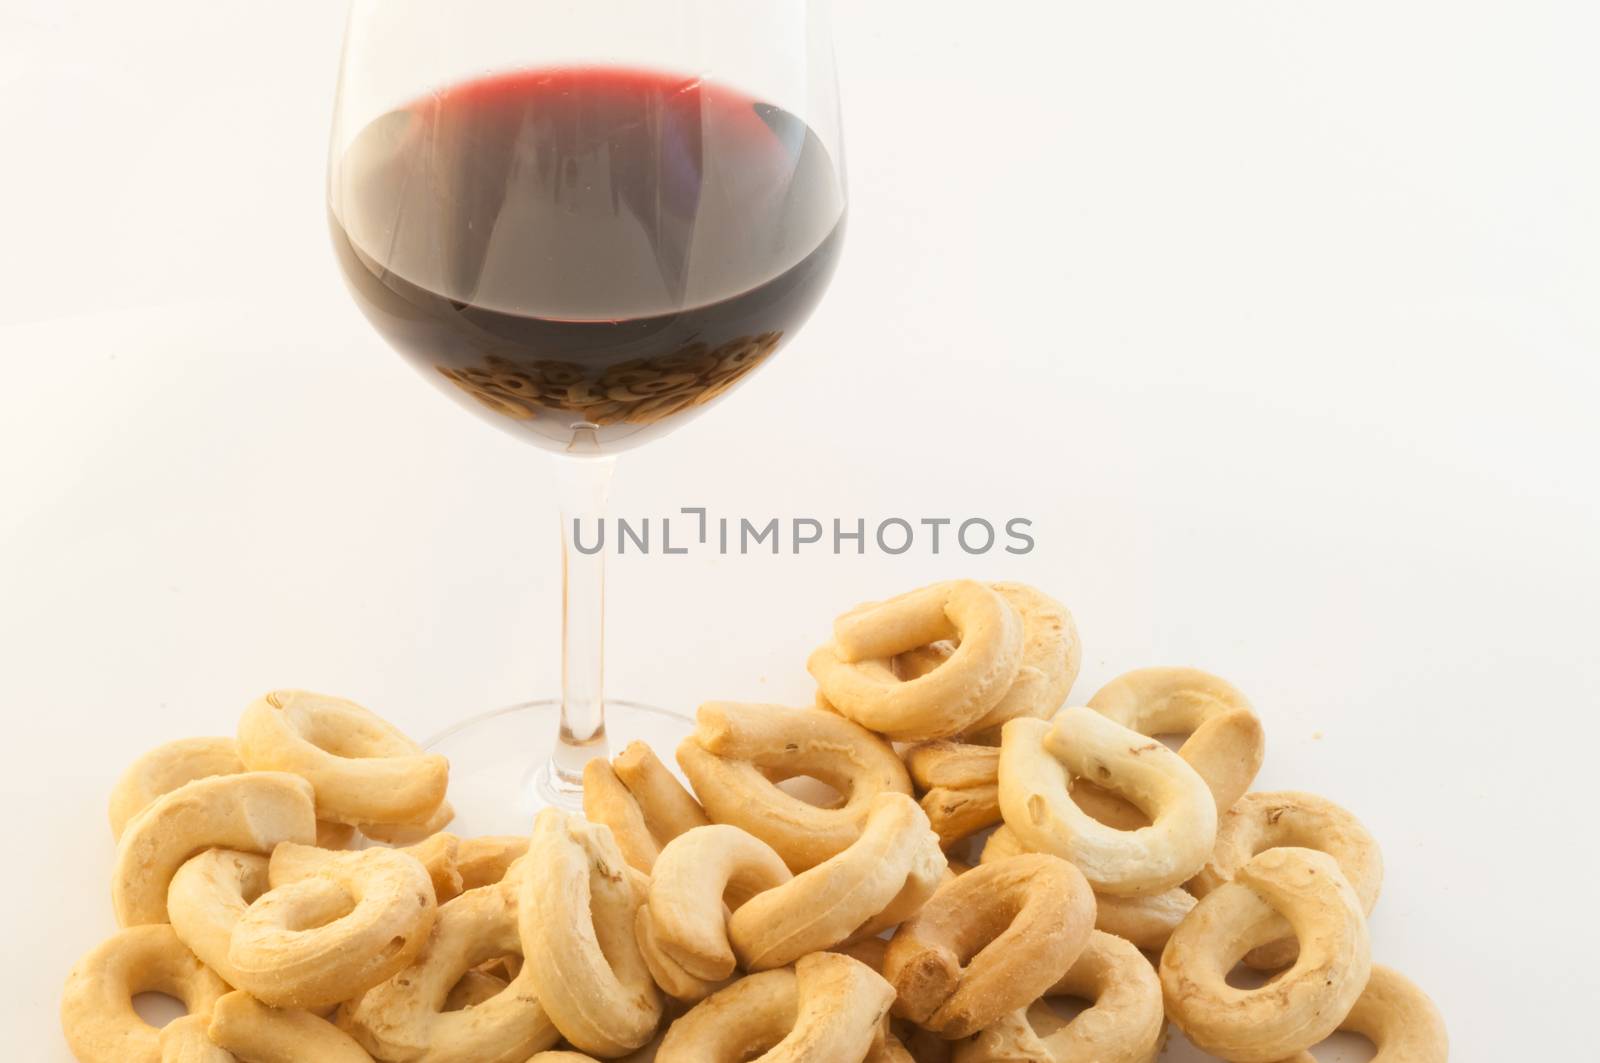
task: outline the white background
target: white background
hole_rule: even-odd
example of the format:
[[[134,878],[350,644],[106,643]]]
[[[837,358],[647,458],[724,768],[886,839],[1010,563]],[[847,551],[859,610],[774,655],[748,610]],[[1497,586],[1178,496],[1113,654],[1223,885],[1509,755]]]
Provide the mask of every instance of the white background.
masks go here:
[[[1389,875],[1374,922],[1375,954],[1429,988],[1447,1016],[1459,1061],[1588,1057],[1595,977],[1596,625],[1600,360],[1600,8],[1590,3],[1352,0],[1343,3],[965,4],[875,0],[839,9],[854,215],[846,255],[824,308],[789,350],[729,403],[622,464],[613,500],[621,515],[662,515],[688,504],[745,516],[1031,516],[1040,544],[1032,556],[624,558],[612,567],[611,690],[688,709],[708,697],[807,701],[806,654],[846,605],[954,574],[1034,581],[1073,607],[1087,647],[1079,698],[1127,667],[1199,664],[1244,687],[1267,722],[1271,751],[1259,786],[1309,788],[1353,808],[1384,843]],[[553,689],[556,681],[557,534],[547,458],[465,415],[383,348],[345,295],[326,242],[321,180],[343,5],[182,0],[145,4],[4,0],[0,24],[0,710],[4,715],[3,1003],[10,1060],[66,1061],[54,1018],[59,984],[76,956],[111,930],[104,797],[120,766],[148,745],[179,735],[229,732],[242,705],[267,688],[292,684],[356,697],[422,735],[463,714]]]

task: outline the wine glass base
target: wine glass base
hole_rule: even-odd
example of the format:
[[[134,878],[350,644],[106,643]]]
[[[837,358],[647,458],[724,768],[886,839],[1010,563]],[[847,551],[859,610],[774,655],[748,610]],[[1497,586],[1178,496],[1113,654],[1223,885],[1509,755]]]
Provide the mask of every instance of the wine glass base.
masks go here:
[[[533,818],[540,809],[553,806],[573,810],[581,810],[581,789],[571,788],[551,771],[551,756],[556,749],[560,723],[560,699],[542,699],[487,712],[454,725],[425,742],[426,750],[446,756],[450,762],[449,798],[457,816],[447,829],[464,837],[493,834],[524,835],[530,832]],[[693,718],[683,713],[624,700],[606,699],[606,737],[595,745],[596,755],[611,755],[635,740],[645,741],[667,765],[673,765],[675,748],[694,728]]]

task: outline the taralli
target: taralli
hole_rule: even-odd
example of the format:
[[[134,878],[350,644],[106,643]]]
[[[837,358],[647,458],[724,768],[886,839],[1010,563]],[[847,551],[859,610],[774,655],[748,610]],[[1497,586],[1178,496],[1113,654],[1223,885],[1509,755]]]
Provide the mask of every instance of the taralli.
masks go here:
[[[1442,1019],[1435,1005],[1423,991],[1399,973],[1387,967],[1374,965],[1366,988],[1350,1013],[1337,1029],[1361,1035],[1377,1049],[1371,1063],[1448,1063],[1448,1035]],[[1280,1063],[1317,1063],[1309,1052],[1302,1052]]]
[[[647,932],[654,950],[666,954],[677,966],[695,978],[709,982],[729,978],[737,964],[728,929],[726,911],[763,892],[791,883],[791,873],[777,853],[761,840],[734,826],[714,825],[692,829],[669,843],[657,861],[649,889],[648,904],[651,926]]]
[[[237,1057],[211,1040],[209,1033],[211,1016],[190,1014],[174,1020],[161,1029],[159,1039],[160,1063],[238,1063]]]
[[[1127,940],[1140,948],[1158,952],[1164,948],[1171,935],[1197,904],[1197,899],[1184,888],[1177,887],[1158,894],[1134,897],[1096,895],[1096,929]],[[980,863],[987,864],[1027,852],[1010,829],[1002,826],[990,836],[981,854]]]
[[[810,868],[849,847],[860,834],[876,795],[886,792],[912,793],[910,781],[903,762],[888,743],[847,718],[819,710],[730,703],[707,703],[698,710],[696,732],[679,746],[677,757],[710,817],[717,822],[738,826],[769,844],[795,872]],[[843,801],[834,808],[821,808],[783,790],[776,783],[797,776],[811,776],[838,790]]]
[[[370,849],[342,854],[287,843],[275,850],[269,864],[269,889],[241,914],[233,930],[226,964],[237,977],[236,985],[272,1007],[323,1008],[348,1000],[405,968],[427,940],[436,915],[436,898],[427,872],[414,858],[394,850]]]
[[[1104,686],[1088,702],[1089,707],[1129,729],[1147,736],[1178,734],[1188,735],[1179,753],[1206,782],[1214,797],[1219,815],[1227,812],[1248,790],[1263,763],[1265,748],[1264,732],[1259,719],[1241,692],[1220,678],[1193,668],[1157,667],[1130,671]]]
[[[1016,611],[1023,628],[1022,658],[1018,678],[996,706],[966,729],[966,734],[978,734],[996,729],[1011,719],[1022,717],[1049,718],[1064,705],[1079,672],[1081,661],[1081,643],[1071,614],[1062,604],[1028,585],[1011,582],[990,584]]]
[[[635,920],[636,942],[653,980],[663,993],[680,1002],[697,1003],[726,986],[732,978],[702,979],[690,973],[667,951],[657,942],[654,921],[647,904],[639,907]]]
[[[1070,996],[1092,1002],[1089,1008],[1063,1025],[1044,1001],[1010,1014],[955,1049],[954,1063],[1011,1063],[1021,1060],[1043,1063],[1154,1063],[1164,1045],[1166,1024],[1161,985],[1151,965],[1133,944],[1097,930],[1071,970],[1046,992],[1045,997]]]
[[[1022,718],[1005,724],[1000,763],[1000,802],[1007,826],[1027,848],[1064,857],[1081,869],[1097,893],[1120,896],[1152,895],[1176,887],[1195,874],[1209,857],[1215,841],[1217,816],[1211,793],[1195,771],[1164,745],[1130,730],[1087,708],[1066,708],[1050,722]],[[1068,797],[1074,777],[1091,779],[1133,802],[1153,818],[1151,827],[1123,832],[1094,820]]]
[[[526,854],[529,845],[527,837],[509,836],[481,836],[459,840],[456,855],[456,870],[461,880],[461,888],[463,892],[502,882],[507,876],[513,864]]]
[[[936,740],[916,745],[907,751],[905,759],[912,778],[923,794],[920,803],[944,846],[948,847],[1002,820],[998,794],[999,748],[947,740]]]
[[[1208,894],[1173,935],[1161,959],[1160,973],[1168,1015],[1198,1048],[1237,1063],[1270,1063],[1312,1047],[1333,1032],[1350,1012],[1367,984],[1371,968],[1369,936],[1361,903],[1331,856],[1308,849],[1278,848],[1262,853],[1239,870],[1234,879]],[[1226,976],[1249,950],[1283,937],[1286,923],[1299,941],[1299,957],[1294,966],[1256,990],[1229,986]]]
[[[194,780],[158,798],[128,822],[118,844],[113,874],[113,905],[119,923],[124,926],[168,922],[167,891],[173,875],[190,857],[213,847],[268,854],[281,842],[314,843],[317,832],[311,786],[298,776],[275,772],[251,772]]]
[[[1362,902],[1364,912],[1370,915],[1376,905],[1382,885],[1383,865],[1379,844],[1353,814],[1324,798],[1302,792],[1262,792],[1245,795],[1221,820],[1213,856],[1189,884],[1190,891],[1202,897],[1236,876],[1239,868],[1263,851],[1282,846],[1316,849],[1332,856]],[[1253,966],[1271,971],[1294,962],[1298,947],[1291,937],[1254,950],[1245,960]]]
[[[426,946],[406,968],[361,996],[346,1008],[344,1025],[374,1057],[427,1063],[520,1063],[533,1053],[554,1045],[560,1036],[539,1003],[528,964],[508,983],[475,970],[482,963],[509,955],[521,955],[516,898],[511,886],[473,889],[442,906]],[[447,1010],[456,992],[474,975],[481,983],[479,992],[493,990],[471,1001],[455,998],[463,1010]]]
[[[386,823],[382,824],[364,823],[359,825],[359,831],[371,840],[394,846],[408,846],[420,843],[435,833],[443,830],[451,824],[455,816],[454,809],[448,801],[443,801],[430,812],[424,819],[409,823]]]
[[[890,738],[911,741],[952,736],[970,728],[995,708],[1013,685],[1022,663],[1023,627],[1017,613],[999,593],[980,583],[965,580],[936,584],[886,601],[861,606],[840,617],[834,624],[834,639],[813,653],[807,665],[827,699],[840,713]],[[898,654],[945,639],[958,640],[955,651],[941,665],[915,679],[901,680],[889,661]]]
[[[135,1011],[131,999],[141,993],[158,992],[178,999],[192,1015],[208,1016],[217,1000],[229,991],[225,983],[194,956],[168,925],[147,925],[122,930],[84,956],[71,971],[64,990],[59,1014],[67,1041],[80,1063],[161,1063],[160,1032],[145,1022]]]
[[[945,882],[918,914],[899,927],[886,953],[884,975],[898,992],[897,1013],[950,1039],[968,1036],[1038,999],[1070,969],[1088,942],[1094,921],[1094,898],[1081,873],[1065,861],[1049,855],[1030,854],[988,864]]]
[[[234,991],[220,999],[213,1010],[209,1034],[211,1040],[245,1063],[370,1063],[373,1059],[351,1038],[332,1024],[308,1011],[298,1010],[278,1010],[265,1006],[246,993]]]
[[[419,862],[428,873],[438,904],[447,901],[463,892],[463,882],[458,866],[458,857],[461,841],[455,834],[437,833],[422,841],[399,850]]]
[[[937,889],[946,874],[946,861],[926,817],[915,801],[905,795],[889,793],[877,796],[861,836],[850,848],[784,883],[767,889],[735,910],[729,922],[729,933],[743,966],[752,972],[785,966],[810,953],[824,950],[860,937],[871,937],[917,913]]]
[[[816,953],[801,959],[795,966],[751,975],[714,994],[673,1023],[657,1052],[656,1063],[862,1063],[881,1036],[882,1021],[894,998],[894,991],[882,977],[848,957],[832,953]]]
[[[177,740],[155,748],[137,759],[124,773],[113,788],[109,804],[109,817],[114,839],[120,839],[127,822],[159,797],[189,782],[206,777],[237,774],[246,770],[239,756],[236,743],[232,738],[204,737]]]
[[[173,929],[188,948],[208,966],[236,988],[247,988],[244,976],[231,965],[229,958],[235,928],[249,906],[269,890],[269,858],[261,855],[212,848],[185,862],[173,877],[168,896],[168,908]]]
[[[448,778],[448,761],[440,755],[423,753],[420,747],[384,720],[353,702],[303,691],[288,690],[269,693],[248,707],[239,723],[239,753],[250,769],[293,772],[307,779],[315,789],[318,814],[325,819],[352,824],[409,824],[427,821],[443,804]]]
[[[523,955],[538,999],[561,1034],[578,1048],[595,1055],[613,1057],[634,1050],[650,1040],[662,1015],[661,999],[635,940],[636,911],[644,899],[643,890],[635,887],[609,829],[547,807],[535,820],[525,873],[520,876],[518,913]]]
[[[692,828],[711,824],[703,809],[644,742],[633,742],[610,763],[598,757],[584,766],[584,813],[591,822],[607,824],[630,865],[648,874],[663,845]]]

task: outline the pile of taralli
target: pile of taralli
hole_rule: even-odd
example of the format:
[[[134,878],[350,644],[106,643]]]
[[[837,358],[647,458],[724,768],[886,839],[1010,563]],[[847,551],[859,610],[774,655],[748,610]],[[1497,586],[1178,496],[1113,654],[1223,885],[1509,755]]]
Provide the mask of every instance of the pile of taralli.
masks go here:
[[[146,754],[117,783],[110,806],[117,847],[111,899],[122,930],[80,960],[68,979],[60,1011],[67,1040],[81,1063],[558,1063],[605,1058],[684,1063],[1147,1063],[1161,1054],[1170,1021],[1201,1049],[1233,1063],[1311,1062],[1307,1050],[1340,1029],[1371,1039],[1382,1063],[1443,1063],[1447,1033],[1430,999],[1399,973],[1373,964],[1367,926],[1383,873],[1377,843],[1348,811],[1309,793],[1248,793],[1264,755],[1263,727],[1244,697],[1221,679],[1187,668],[1145,668],[1112,681],[1081,706],[1064,707],[1080,665],[1077,633],[1066,609],[1029,586],[953,580],[847,612],[808,663],[819,689],[815,708],[709,702],[675,756],[692,792],[642,743],[587,765],[583,816],[546,808],[524,838],[449,835],[448,764],[349,701],[296,691],[273,692],[247,708],[235,738],[181,740]],[[140,1019],[131,998],[147,991],[177,997],[189,1014],[159,1030]],[[1239,963],[1270,973],[1256,989],[1229,984]],[[1152,735],[1187,735],[1176,753]],[[1070,1020],[1054,1000],[1088,1005]]]

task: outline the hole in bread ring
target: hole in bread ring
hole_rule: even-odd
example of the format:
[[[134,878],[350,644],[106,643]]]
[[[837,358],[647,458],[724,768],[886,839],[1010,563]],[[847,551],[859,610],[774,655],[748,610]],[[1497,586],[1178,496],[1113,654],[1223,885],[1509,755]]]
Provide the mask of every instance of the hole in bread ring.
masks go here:
[[[251,772],[242,774],[204,778],[186,784],[158,798],[128,822],[118,844],[113,874],[113,904],[119,923],[125,926],[168,922],[167,893],[172,877],[188,859],[213,847],[268,854],[281,842],[313,843],[317,833],[311,785],[297,776],[278,772]]]
[[[1374,1063],[1391,1060],[1401,1063],[1446,1063],[1448,1056],[1448,1034],[1441,1015],[1431,999],[1417,986],[1394,969],[1375,964],[1366,988],[1345,1020],[1339,1024],[1338,1030],[1363,1036],[1375,1047]],[[1310,1052],[1304,1051],[1279,1063],[1318,1063]]]
[[[530,972],[538,999],[562,1035],[580,1049],[601,1056],[619,1056],[642,1046],[654,1034],[663,1006],[635,938],[636,913],[645,896],[644,886],[634,881],[608,828],[547,807],[536,817],[526,862],[520,865],[519,926],[526,972]]]
[[[662,851],[649,886],[648,906],[651,925],[647,933],[653,948],[693,978],[712,983],[730,977],[738,963],[729,936],[727,910],[791,881],[791,873],[778,854],[762,841],[737,827],[719,824],[696,828],[671,841]]]
[[[1124,896],[1159,894],[1190,879],[1209,858],[1216,836],[1217,813],[1211,793],[1197,773],[1172,750],[1089,709],[1073,707],[1062,710],[1051,722],[1021,718],[1004,725],[998,795],[1007,826],[1027,849],[1060,855],[1081,869],[1097,893]],[[1070,799],[1069,791],[1076,778],[1088,778],[1140,807],[1153,821],[1149,827],[1123,832],[1096,821]]]
[[[448,781],[448,761],[438,754],[425,754],[418,745],[370,710],[343,699],[296,690],[275,691],[249,705],[239,723],[239,755],[251,770],[291,771],[309,780],[314,788],[319,813],[324,819],[355,824],[406,824],[424,822],[442,806]]]
[[[1383,861],[1378,842],[1353,814],[1329,800],[1309,793],[1287,791],[1248,793],[1220,820],[1216,845],[1210,860],[1189,884],[1194,895],[1202,897],[1235,876],[1239,868],[1259,854],[1273,848],[1287,846],[1318,850],[1333,857],[1361,900],[1364,912],[1370,916],[1378,901],[1383,877]],[[1286,938],[1254,950],[1244,959],[1251,967],[1272,971],[1293,964],[1298,950],[1293,938]]]
[[[943,881],[947,863],[924,813],[909,796],[888,793],[877,796],[861,837],[846,850],[786,882],[761,892],[734,911],[727,928],[735,949],[746,970],[757,971],[788,965],[805,955],[882,932],[918,911]]]
[[[1039,998],[1069,970],[1088,942],[1094,921],[1094,898],[1082,874],[1066,861],[1045,854],[1027,854],[981,866],[944,883],[918,914],[902,925],[891,940],[885,959],[885,976],[898,990],[897,1013],[950,1039],[968,1036]]]
[[[662,847],[686,831],[711,822],[700,805],[644,742],[634,741],[611,762],[598,757],[585,764],[583,798],[585,816],[592,822],[607,824],[629,864],[648,875]]]
[[[437,912],[434,890],[426,869],[413,857],[394,850],[372,849],[342,854],[289,843],[276,848],[269,864],[269,889],[240,915],[231,937],[226,965],[238,977],[234,984],[271,1007],[322,1008],[350,999],[404,969],[426,942]]]
[[[1106,684],[1088,702],[1089,707],[1133,731],[1148,736],[1187,735],[1178,753],[1206,782],[1215,799],[1219,815],[1229,810],[1249,790],[1264,760],[1265,740],[1261,722],[1242,693],[1221,678],[1194,668],[1156,667],[1131,671]]]
[[[1160,973],[1168,1014],[1198,1048],[1238,1063],[1270,1063],[1308,1048],[1331,1034],[1349,1013],[1368,982],[1371,964],[1368,932],[1360,901],[1331,856],[1303,848],[1276,848],[1255,857],[1233,879],[1207,894],[1173,935],[1161,959]],[[1290,928],[1300,943],[1297,964],[1257,989],[1240,989],[1227,984],[1228,974],[1248,951],[1282,937]]]
[[[371,1063],[371,1057],[348,1035],[329,1022],[308,1011],[274,1009],[261,1003],[245,992],[232,992],[220,999],[213,1010],[209,1034],[212,1041],[242,1061],[260,1063]]]
[[[854,722],[822,710],[732,703],[707,703],[698,709],[696,732],[679,746],[677,757],[711,819],[736,826],[768,843],[795,872],[810,868],[846,849],[860,834],[875,797],[884,792],[912,793],[909,775],[892,746]],[[779,781],[803,775],[818,778],[845,796],[837,808],[822,809],[780,788]]]
[[[1023,629],[1016,612],[1000,593],[976,581],[964,580],[935,584],[886,601],[861,606],[835,620],[833,640],[813,653],[807,666],[828,701],[844,715],[895,740],[911,741],[952,736],[972,726],[998,705],[1016,679],[1022,663]],[[958,640],[954,652],[938,667],[909,681],[899,679],[888,661],[897,655],[945,639]]]
[[[954,1063],[1006,1063],[1020,1059],[1057,1063],[1153,1063],[1163,1046],[1166,1024],[1160,981],[1150,963],[1132,943],[1097,930],[1072,968],[1034,1004],[1014,1012],[979,1033],[976,1038],[955,1048]],[[1058,1021],[1040,1022],[1049,1010],[1045,998],[1072,996],[1090,1002],[1090,1006],[1064,1025]]]
[[[1183,887],[1175,887],[1162,893],[1145,896],[1121,897],[1097,894],[1095,928],[1100,931],[1129,941],[1141,949],[1158,952],[1164,949],[1171,935],[1197,904],[1196,898]],[[980,856],[980,864],[992,863],[1027,851],[1007,827],[1001,826],[988,839]]]
[[[708,998],[672,1024],[657,1053],[656,1063],[835,1063],[863,1059],[880,1035],[882,1021],[894,998],[893,988],[870,968],[836,952],[807,955],[794,966],[747,976]]]
[[[187,948],[169,925],[142,925],[120,931],[81,958],[71,971],[64,988],[60,1009],[63,1032],[76,1058],[83,1063],[161,1063],[160,1031],[146,1023],[134,1009],[133,997],[144,992],[162,993],[181,1002],[191,1015],[206,1016],[229,987]]]
[[[408,966],[345,1007],[345,1025],[370,1053],[383,1059],[425,1059],[440,1063],[475,1063],[480,1060],[523,1059],[556,1043],[560,1035],[539,1003],[527,963],[509,982],[477,971],[482,964],[509,955],[522,955],[513,884],[471,890],[441,906],[426,944]],[[494,990],[458,1010],[450,1010],[453,996],[474,973],[483,981],[477,991]]]

